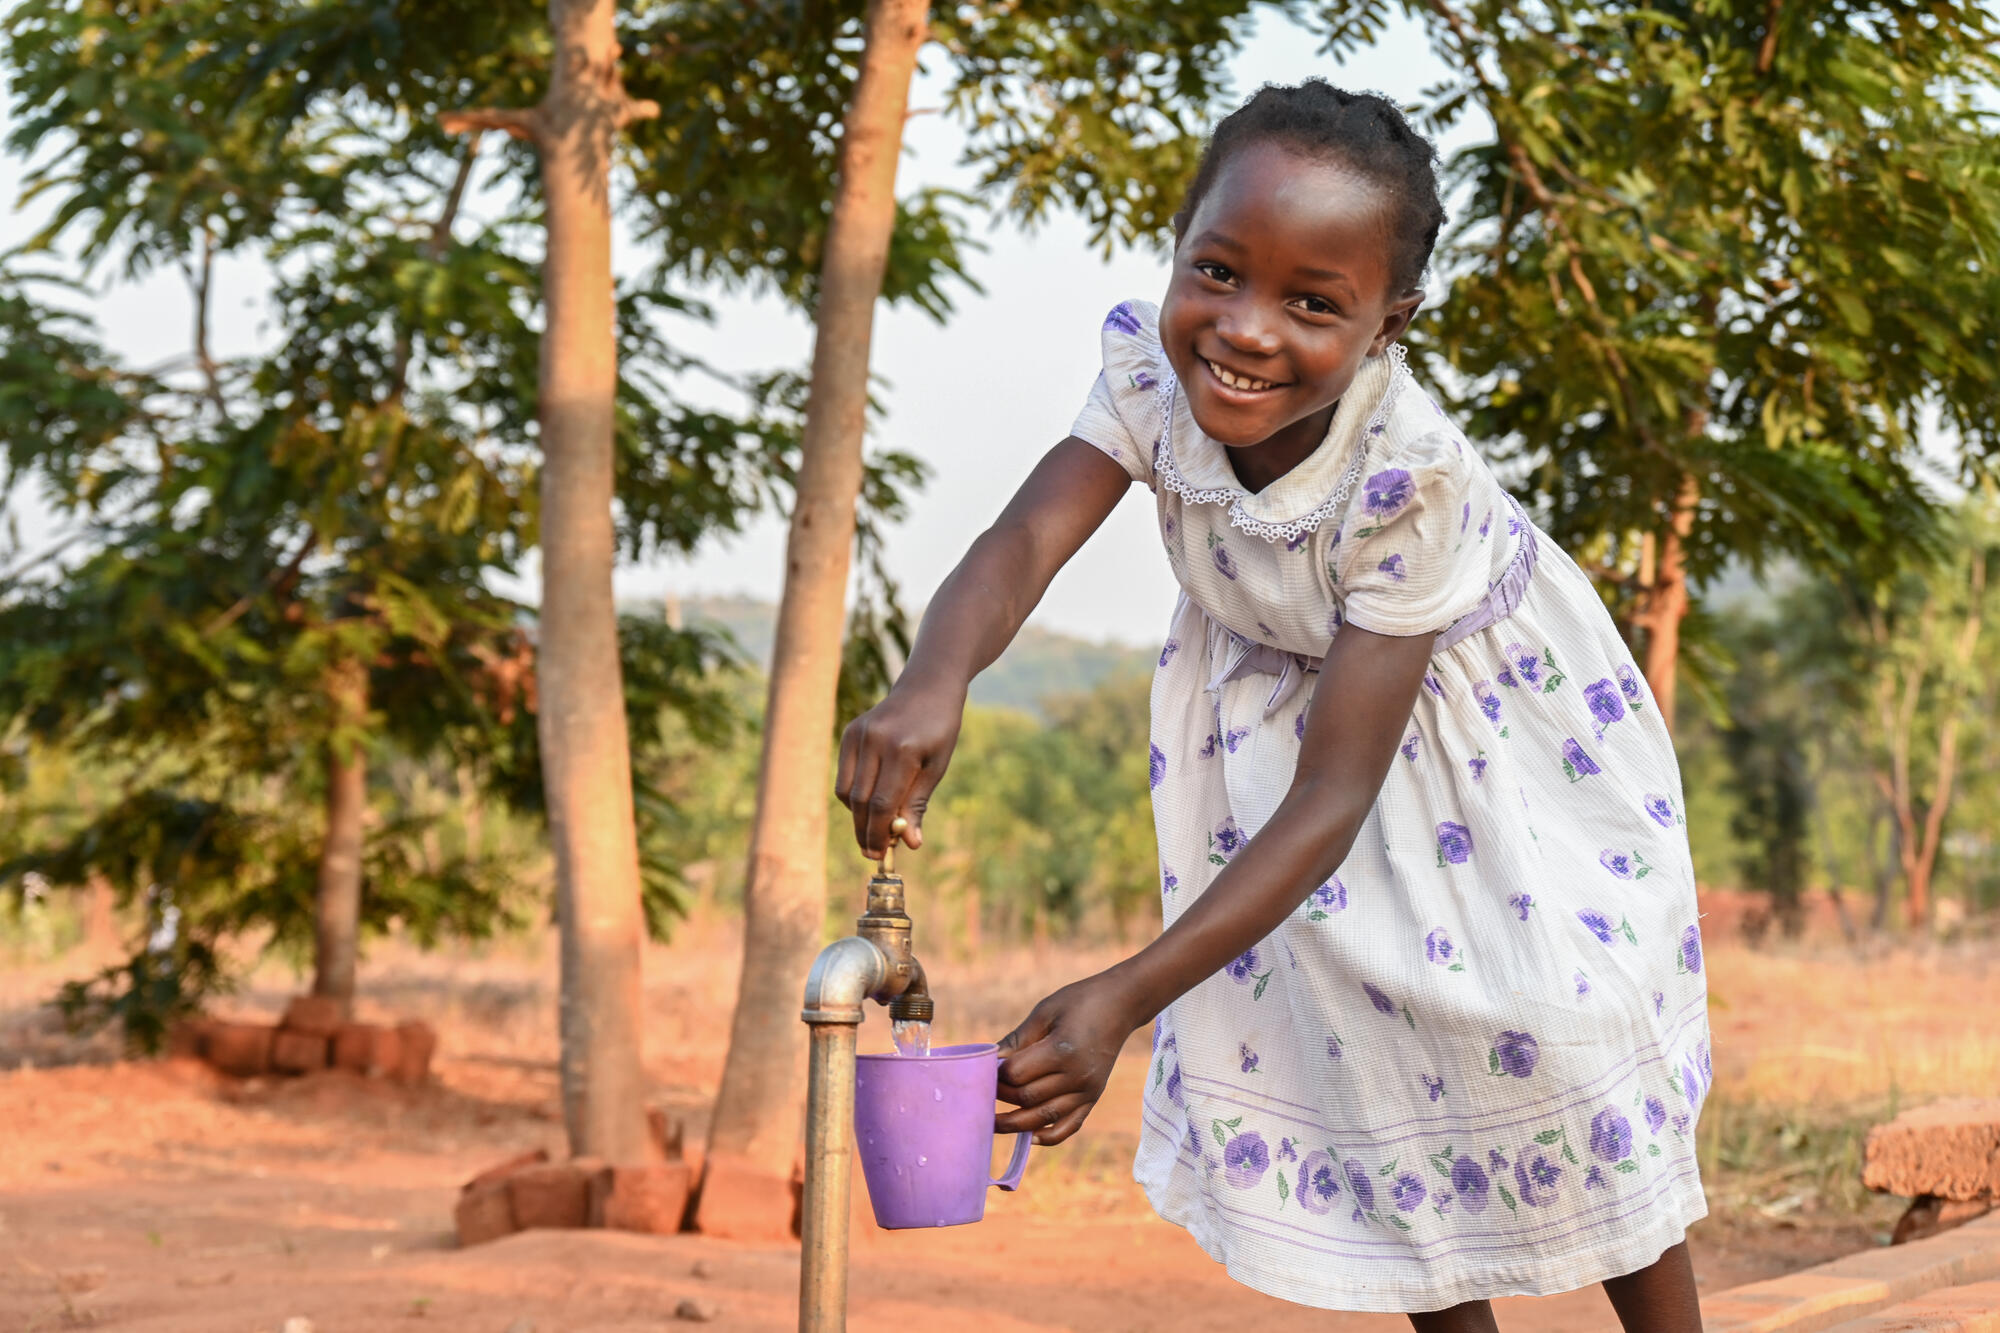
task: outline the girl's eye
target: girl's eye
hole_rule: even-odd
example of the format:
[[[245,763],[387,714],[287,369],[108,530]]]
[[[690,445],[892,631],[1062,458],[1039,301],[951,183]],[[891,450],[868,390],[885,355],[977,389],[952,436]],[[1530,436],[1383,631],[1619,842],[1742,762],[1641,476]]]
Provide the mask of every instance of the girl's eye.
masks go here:
[[[1227,283],[1231,281],[1234,275],[1225,265],[1212,261],[1197,261],[1193,266],[1195,270],[1204,276],[1218,282]]]
[[[1339,314],[1338,308],[1322,297],[1311,295],[1300,298],[1300,305],[1307,313],[1324,316],[1335,316]]]

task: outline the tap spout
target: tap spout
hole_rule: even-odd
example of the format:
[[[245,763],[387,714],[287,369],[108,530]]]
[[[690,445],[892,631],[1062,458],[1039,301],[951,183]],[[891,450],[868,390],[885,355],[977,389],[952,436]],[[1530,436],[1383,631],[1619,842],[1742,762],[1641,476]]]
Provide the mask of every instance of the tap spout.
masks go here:
[[[892,1021],[914,1021],[929,1023],[934,1018],[935,1006],[927,986],[927,979],[921,962],[911,955],[908,975],[903,990],[890,1000],[888,1006]]]

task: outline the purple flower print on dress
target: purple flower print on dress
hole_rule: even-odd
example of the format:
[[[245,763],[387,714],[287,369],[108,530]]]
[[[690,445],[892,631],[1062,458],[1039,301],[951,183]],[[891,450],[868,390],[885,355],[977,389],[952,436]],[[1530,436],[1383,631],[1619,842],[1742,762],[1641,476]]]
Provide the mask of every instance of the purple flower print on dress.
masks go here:
[[[1170,1101],[1176,1106],[1185,1107],[1185,1098],[1180,1065],[1176,1062],[1172,1067],[1165,1084],[1165,1091]]]
[[[1317,1150],[1307,1154],[1300,1165],[1298,1196],[1301,1206],[1314,1215],[1324,1215],[1329,1212],[1333,1200],[1340,1192],[1339,1174],[1331,1158],[1325,1151]]]
[[[1226,817],[1210,836],[1210,849],[1209,860],[1216,865],[1226,864],[1246,844],[1247,840],[1231,817]]]
[[[1510,1169],[1510,1163],[1498,1148],[1489,1149],[1488,1159],[1489,1169],[1496,1174]]]
[[[1523,892],[1518,892],[1511,895],[1508,900],[1509,906],[1517,912],[1519,920],[1523,922],[1527,921],[1534,904],[1533,896]]]
[[[1517,1191],[1522,1203],[1539,1208],[1555,1201],[1557,1185],[1564,1173],[1556,1158],[1545,1146],[1532,1143],[1521,1148],[1516,1155],[1514,1169]]]
[[[1692,1064],[1684,1062],[1679,1069],[1679,1081],[1681,1085],[1681,1091],[1691,1112],[1698,1108],[1701,1094],[1699,1076]]]
[[[1303,550],[1310,540],[1312,535],[1310,531],[1303,531],[1286,541],[1286,551],[1295,553]]]
[[[1163,894],[1170,894],[1178,887],[1179,881],[1177,876],[1173,870],[1163,864],[1161,884]]]
[[[1327,623],[1327,633],[1330,638],[1336,636],[1344,624],[1344,615],[1341,607],[1336,604],[1329,612]]]
[[[1138,317],[1129,302],[1123,302],[1112,309],[1106,317],[1103,327],[1106,331],[1115,331],[1130,335],[1137,335],[1141,330],[1141,325]]]
[[[1503,650],[1519,676],[1520,680],[1529,686],[1540,685],[1542,678],[1542,657],[1538,652],[1519,643],[1511,643]]]
[[[1518,683],[1513,674],[1511,668],[1504,667],[1497,673],[1495,678],[1500,685],[1512,689],[1518,688]]]
[[[1308,919],[1320,920],[1331,914],[1344,910],[1348,904],[1348,891],[1342,880],[1336,875],[1314,891],[1309,901],[1312,909]]]
[[[1167,760],[1165,754],[1155,743],[1150,746],[1149,767],[1149,784],[1151,789],[1157,789],[1165,777],[1167,770]]]
[[[1456,865],[1467,863],[1473,852],[1473,844],[1469,829],[1463,825],[1449,820],[1438,824],[1436,830],[1439,852],[1439,865],[1451,864]]]
[[[1623,719],[1626,710],[1623,702],[1611,679],[1604,678],[1584,686],[1583,692],[1585,700],[1593,716],[1602,728]]]
[[[1427,960],[1436,965],[1448,965],[1452,962],[1457,951],[1447,931],[1443,927],[1432,929],[1425,938],[1425,949]]]
[[[1150,390],[1156,387],[1157,381],[1154,376],[1143,370],[1133,374],[1131,381],[1134,387],[1142,391]]]
[[[1675,1114],[1672,1118],[1673,1125],[1677,1133],[1685,1134],[1692,1125],[1692,1117],[1687,1113],[1683,1112]]]
[[[1414,762],[1417,756],[1420,744],[1420,734],[1412,733],[1407,737],[1399,748],[1404,758],[1409,761]]]
[[[1470,508],[1469,501],[1463,505],[1461,521],[1460,534],[1462,536],[1469,526]]]
[[[1413,1173],[1405,1172],[1398,1175],[1390,1190],[1391,1197],[1397,1208],[1404,1212],[1414,1212],[1428,1198],[1428,1191],[1420,1178]]]
[[[1228,753],[1234,754],[1242,742],[1250,733],[1250,729],[1246,727],[1237,727],[1229,729],[1224,739],[1225,747]]]
[[[1234,1136],[1223,1145],[1223,1162],[1228,1183],[1238,1189],[1252,1188],[1259,1183],[1270,1166],[1270,1152],[1261,1135],[1252,1130]]]
[[[1648,1095],[1645,1099],[1643,1107],[1643,1117],[1650,1133],[1656,1135],[1665,1124],[1667,1116],[1664,1102],[1660,1097]]]
[[[1259,954],[1253,945],[1226,966],[1225,971],[1230,978],[1239,984],[1248,984],[1256,973],[1259,961]]]
[[[1489,509],[1484,516],[1478,530],[1478,535],[1483,539],[1489,535],[1493,516],[1493,511]]]
[[[1665,999],[1664,992],[1659,991],[1655,991],[1652,996],[1656,1014],[1657,1017],[1663,1015]]]
[[[1176,535],[1178,528],[1178,523],[1173,515],[1169,514],[1163,517],[1162,528],[1164,537],[1170,542]],[[1158,448],[1156,444],[1155,457],[1157,461]]]
[[[1399,584],[1407,581],[1407,573],[1403,556],[1399,553],[1393,553],[1378,563],[1378,571],[1387,574],[1392,581]]]
[[[1261,1057],[1245,1042],[1239,1043],[1241,1071],[1246,1074],[1257,1072]]]
[[[1637,673],[1630,664],[1622,664],[1615,668],[1614,674],[1622,693],[1634,712],[1639,711],[1643,706],[1643,688]]]
[[[1581,999],[1589,995],[1592,988],[1590,983],[1584,973],[1579,970],[1574,973],[1575,998]]]
[[[1491,724],[1497,727],[1502,723],[1502,704],[1489,681],[1482,680],[1474,683],[1473,692],[1481,711]]]
[[[1342,1164],[1348,1187],[1357,1204],[1357,1214],[1373,1211],[1375,1205],[1375,1195],[1374,1184],[1368,1173],[1355,1158],[1349,1157]]]
[[[1631,1153],[1634,1137],[1630,1121],[1616,1108],[1606,1106],[1595,1115],[1591,1122],[1590,1150],[1601,1162],[1614,1163],[1624,1160]]]
[[[1618,879],[1630,879],[1633,875],[1632,856],[1614,849],[1604,849],[1600,854],[1599,860],[1601,865]]]
[[[1489,761],[1482,755],[1467,760],[1467,764],[1471,774],[1472,780],[1475,784],[1482,783]]]
[[[1221,742],[1221,738],[1218,734],[1212,733],[1207,736],[1201,749],[1197,752],[1200,759],[1212,758],[1218,752]]]
[[[1596,908],[1588,908],[1577,911],[1577,917],[1601,943],[1610,944],[1616,929],[1606,914]]]
[[[1343,1058],[1344,1044],[1336,1034],[1330,1034],[1327,1041],[1326,1049],[1329,1059],[1338,1062]]]
[[[1525,1032],[1502,1030],[1489,1050],[1489,1072],[1497,1076],[1511,1076],[1521,1080],[1532,1076],[1539,1057],[1539,1044],[1535,1037]]]
[[[1302,742],[1304,738],[1306,722],[1306,711],[1302,709],[1295,719],[1294,728],[1295,739]]]
[[[1451,1184],[1459,1203],[1468,1212],[1476,1215],[1483,1213],[1487,1205],[1490,1185],[1488,1176],[1473,1156],[1460,1156],[1453,1162],[1450,1173]]]
[[[1289,1137],[1284,1137],[1281,1141],[1277,1156],[1277,1160],[1281,1162],[1293,1162],[1298,1160],[1298,1155],[1292,1141]]]
[[[1171,638],[1166,640],[1158,659],[1158,666],[1163,668],[1167,666],[1178,651],[1180,647],[1178,640]]]
[[[1673,826],[1675,819],[1674,810],[1669,798],[1653,794],[1646,794],[1643,799],[1644,810],[1659,825],[1664,828]]]
[[[1436,1102],[1447,1094],[1443,1078],[1426,1074],[1420,1076],[1427,1092],[1429,1101]]]
[[[1414,486],[1410,474],[1406,470],[1390,468],[1379,472],[1368,478],[1364,485],[1364,502],[1367,512],[1379,520],[1385,520],[1395,515],[1408,505],[1414,494]]]
[[[1266,639],[1274,639],[1278,637],[1278,633],[1266,623],[1260,620],[1256,622],[1258,630],[1264,635]]]
[[[1603,1186],[1606,1182],[1601,1167],[1593,1164],[1588,1170],[1583,1183],[1584,1189],[1591,1190]]]
[[[1362,987],[1370,1002],[1377,1012],[1387,1016],[1393,1016],[1396,1011],[1395,1003],[1382,991],[1371,983],[1363,982]]]
[[[1428,673],[1423,678],[1423,685],[1436,697],[1441,699],[1445,696],[1442,683],[1434,674]]]
[[[1697,925],[1691,924],[1684,929],[1679,938],[1679,956],[1677,966],[1677,971],[1690,974],[1698,974],[1702,971],[1703,959],[1699,930]]]
[[[1239,576],[1235,564],[1225,545],[1218,541],[1212,547],[1212,558],[1217,570],[1226,578],[1234,582]]]
[[[1563,743],[1561,751],[1564,770],[1572,784],[1585,777],[1602,773],[1601,768],[1583,749],[1575,738],[1567,738]]]

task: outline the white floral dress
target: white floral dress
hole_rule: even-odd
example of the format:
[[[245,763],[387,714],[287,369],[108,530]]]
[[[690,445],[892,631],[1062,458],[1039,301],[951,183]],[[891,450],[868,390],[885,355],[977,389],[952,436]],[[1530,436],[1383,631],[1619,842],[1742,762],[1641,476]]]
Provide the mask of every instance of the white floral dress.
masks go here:
[[[1170,925],[1275,811],[1293,776],[1319,659],[1345,623],[1390,636],[1442,632],[1399,753],[1345,863],[1276,932],[1175,1002],[1157,1021],[1134,1175],[1156,1207],[1248,1286],[1303,1305],[1358,1311],[1427,1311],[1478,1298],[1564,1291],[1650,1265],[1705,1212],[1692,1129],[1711,1076],[1701,947],[1676,757],[1653,700],[1588,579],[1511,501],[1478,454],[1403,367],[1399,349],[1365,364],[1312,457],[1259,494],[1242,490],[1223,447],[1202,434],[1175,389],[1151,305],[1131,301],[1112,310],[1103,330],[1103,372],[1073,430],[1155,491],[1164,549],[1184,591],[1152,685],[1151,770],[1165,919]]]

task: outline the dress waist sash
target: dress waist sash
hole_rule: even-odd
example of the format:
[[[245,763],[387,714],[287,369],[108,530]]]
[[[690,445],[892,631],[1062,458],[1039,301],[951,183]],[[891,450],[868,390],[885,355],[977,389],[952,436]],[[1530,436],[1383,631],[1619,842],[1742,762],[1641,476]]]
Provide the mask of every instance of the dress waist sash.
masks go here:
[[[1174,615],[1175,635],[1190,644],[1195,640],[1193,618],[1198,618],[1212,673],[1205,689],[1213,695],[1226,684],[1256,674],[1276,678],[1263,712],[1269,718],[1295,696],[1307,675],[1319,672],[1323,658],[1290,652],[1245,637],[1220,624],[1183,590]],[[1507,618],[1524,600],[1538,559],[1538,534],[1509,496],[1518,524],[1519,546],[1504,572],[1473,609],[1438,635],[1432,652],[1438,655]]]

